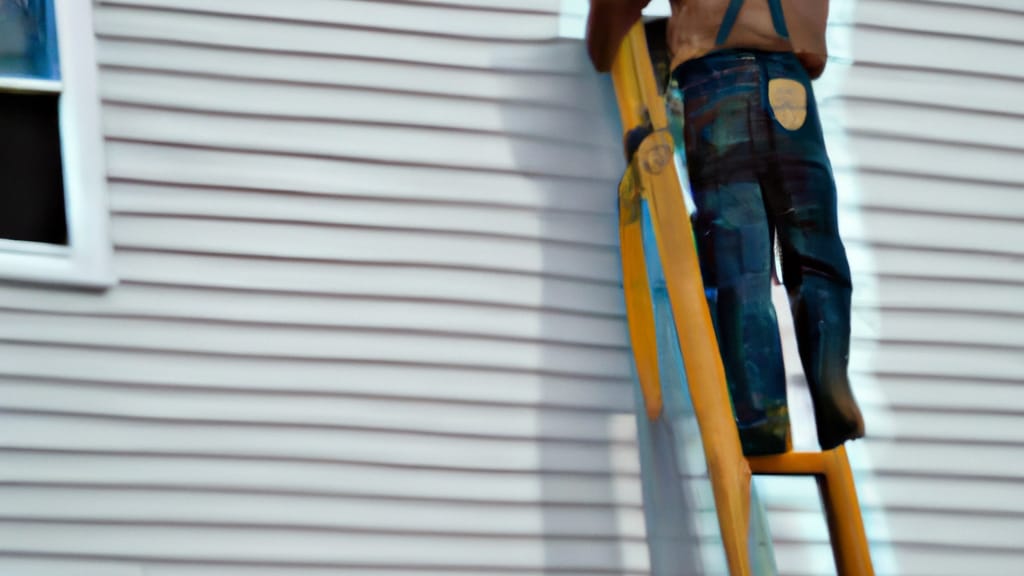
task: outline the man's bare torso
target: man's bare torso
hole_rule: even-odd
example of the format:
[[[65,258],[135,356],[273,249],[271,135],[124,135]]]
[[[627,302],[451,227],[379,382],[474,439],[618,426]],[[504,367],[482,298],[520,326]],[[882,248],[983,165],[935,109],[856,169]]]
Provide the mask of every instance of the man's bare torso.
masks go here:
[[[824,68],[827,55],[825,40],[825,28],[828,12],[828,0],[780,0],[789,37],[785,39],[776,32],[768,0],[745,0],[730,34],[722,45],[716,43],[719,30],[730,4],[730,0],[671,0],[672,16],[669,22],[668,42],[672,55],[673,68],[684,62],[704,55],[717,49],[730,48],[744,48],[768,51],[791,51],[796,53],[813,78],[819,76]]]

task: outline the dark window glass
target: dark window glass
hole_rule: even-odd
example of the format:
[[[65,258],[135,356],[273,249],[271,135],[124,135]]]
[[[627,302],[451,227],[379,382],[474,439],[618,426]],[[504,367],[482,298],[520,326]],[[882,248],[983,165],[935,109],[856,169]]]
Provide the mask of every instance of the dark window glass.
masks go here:
[[[42,79],[59,79],[60,75],[57,54],[57,42],[52,0],[0,0],[0,76],[28,77]]]
[[[64,200],[63,177],[58,119],[58,94],[28,94],[0,92],[0,238],[55,244],[67,244],[68,239]]]

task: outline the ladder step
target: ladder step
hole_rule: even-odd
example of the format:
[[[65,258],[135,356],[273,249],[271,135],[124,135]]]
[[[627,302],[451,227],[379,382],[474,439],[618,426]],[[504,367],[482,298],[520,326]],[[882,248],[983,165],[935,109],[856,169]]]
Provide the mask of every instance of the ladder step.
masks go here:
[[[747,457],[752,473],[764,475],[822,475],[826,473],[827,459],[836,457],[833,450],[824,452],[793,452],[778,455]]]

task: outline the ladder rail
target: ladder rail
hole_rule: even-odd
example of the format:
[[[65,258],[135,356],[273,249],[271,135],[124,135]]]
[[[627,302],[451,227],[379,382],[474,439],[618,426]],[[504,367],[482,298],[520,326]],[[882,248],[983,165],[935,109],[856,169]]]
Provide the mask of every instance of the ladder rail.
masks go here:
[[[655,131],[654,135],[646,139],[637,152],[636,163],[641,192],[648,201],[660,255],[673,254],[673,258],[663,258],[663,267],[695,412],[697,417],[730,572],[737,576],[751,575],[747,544],[750,510],[750,469],[742,454],[738,433],[733,421],[724,371],[707,305],[689,219],[677,217],[687,213],[673,159],[672,141],[666,130],[667,120],[664,108],[658,104],[658,96],[642,24],[633,26],[611,67],[624,128],[628,129],[642,124],[648,114]]]

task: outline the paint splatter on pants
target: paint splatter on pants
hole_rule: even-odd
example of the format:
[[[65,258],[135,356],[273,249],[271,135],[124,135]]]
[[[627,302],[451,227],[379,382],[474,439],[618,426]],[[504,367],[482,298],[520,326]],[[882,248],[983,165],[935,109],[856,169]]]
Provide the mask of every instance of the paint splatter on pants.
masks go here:
[[[697,208],[694,223],[702,272],[744,450],[747,455],[781,453],[788,448],[789,427],[785,375],[776,315],[771,298],[773,238],[777,238],[783,278],[789,297],[801,361],[813,399],[819,443],[826,450],[863,435],[863,420],[849,386],[847,374],[852,283],[847,258],[838,231],[836,190],[809,77],[794,54],[728,50],[682,64],[673,74],[683,94],[685,114],[684,139],[693,198]]]

